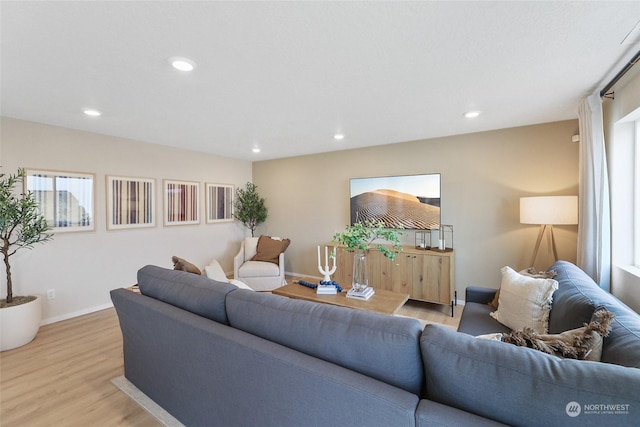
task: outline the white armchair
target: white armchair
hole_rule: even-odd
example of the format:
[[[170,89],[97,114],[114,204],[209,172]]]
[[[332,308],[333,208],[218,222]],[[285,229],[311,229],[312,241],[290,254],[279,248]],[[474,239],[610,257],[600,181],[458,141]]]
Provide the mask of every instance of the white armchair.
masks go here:
[[[241,243],[240,250],[234,258],[234,278],[246,284],[253,289],[257,291],[270,291],[286,284],[285,277],[284,256],[284,252],[280,253],[278,257],[278,264],[266,261],[253,261],[252,259],[257,253],[258,237],[247,237]]]

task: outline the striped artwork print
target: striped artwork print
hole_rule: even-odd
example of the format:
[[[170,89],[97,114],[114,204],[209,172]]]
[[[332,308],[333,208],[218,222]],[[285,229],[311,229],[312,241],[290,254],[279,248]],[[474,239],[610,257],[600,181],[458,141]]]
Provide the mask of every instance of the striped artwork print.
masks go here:
[[[94,178],[92,174],[80,174],[64,172],[44,171],[27,171],[27,177],[26,184],[27,190],[32,192],[36,201],[50,226],[57,232],[90,230],[94,229],[93,204],[93,194]]]
[[[218,184],[207,184],[207,223],[233,220],[233,194],[234,188],[232,185]]]
[[[199,205],[198,201],[199,187],[198,183],[175,181],[165,181],[165,222],[167,225],[190,224],[195,224],[199,223]]]
[[[108,177],[108,185],[109,217],[108,228],[114,229],[119,228],[150,227],[155,226],[155,215],[154,180],[145,178]]]

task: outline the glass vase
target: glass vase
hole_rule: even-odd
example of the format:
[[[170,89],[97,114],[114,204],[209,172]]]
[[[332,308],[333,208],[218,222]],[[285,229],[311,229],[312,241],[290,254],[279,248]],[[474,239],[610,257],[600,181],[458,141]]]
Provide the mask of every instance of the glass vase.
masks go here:
[[[368,277],[367,260],[365,252],[359,250],[354,256],[352,288],[358,292],[362,291],[368,287]]]

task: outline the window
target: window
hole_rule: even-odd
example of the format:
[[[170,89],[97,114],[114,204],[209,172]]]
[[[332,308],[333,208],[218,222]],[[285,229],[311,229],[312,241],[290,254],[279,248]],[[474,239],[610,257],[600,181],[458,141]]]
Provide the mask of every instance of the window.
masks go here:
[[[26,189],[34,194],[35,199],[46,219],[48,224],[52,227],[54,232],[81,231],[95,230],[94,219],[94,174],[36,170],[27,170]]]

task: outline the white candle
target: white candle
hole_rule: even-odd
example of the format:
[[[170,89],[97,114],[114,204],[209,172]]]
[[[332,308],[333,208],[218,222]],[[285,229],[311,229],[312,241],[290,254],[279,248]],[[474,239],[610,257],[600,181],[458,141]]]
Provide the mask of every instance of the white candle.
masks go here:
[[[329,247],[325,246],[325,266],[328,270],[329,265],[328,248]]]
[[[336,265],[336,248],[334,245],[333,250],[333,267],[337,266]]]
[[[440,239],[439,242],[439,248],[440,250],[444,250],[445,248],[445,243],[444,239]]]
[[[318,266],[319,266],[323,265],[321,263],[321,259],[320,246],[317,246],[318,256],[317,254],[318,258]]]

